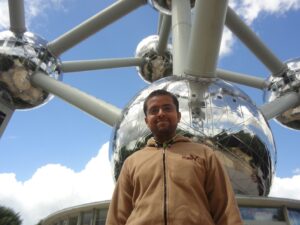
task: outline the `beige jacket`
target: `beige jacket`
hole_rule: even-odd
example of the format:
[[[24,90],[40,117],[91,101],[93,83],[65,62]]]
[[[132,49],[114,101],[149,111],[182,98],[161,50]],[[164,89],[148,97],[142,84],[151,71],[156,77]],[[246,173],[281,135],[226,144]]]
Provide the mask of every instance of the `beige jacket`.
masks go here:
[[[153,138],[149,140],[145,148],[133,154],[125,160],[119,177],[114,192],[107,216],[106,225],[218,225],[241,225],[242,223],[239,212],[229,179],[213,151],[207,146],[191,142],[189,139],[181,136],[176,136],[172,143],[164,147],[158,147]]]

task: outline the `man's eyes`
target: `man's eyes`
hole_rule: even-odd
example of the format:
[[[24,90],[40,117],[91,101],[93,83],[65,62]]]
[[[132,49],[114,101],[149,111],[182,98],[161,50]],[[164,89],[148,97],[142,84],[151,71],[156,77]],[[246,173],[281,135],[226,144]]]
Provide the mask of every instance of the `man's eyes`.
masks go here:
[[[151,108],[153,109],[149,109],[148,112],[150,114],[157,114],[159,110],[159,108]]]
[[[156,107],[150,108],[148,112],[150,114],[155,114],[159,113],[160,109],[161,110],[164,112],[172,112],[174,109],[175,108],[171,105],[164,105],[166,106]]]
[[[170,105],[162,107],[162,110],[166,112],[170,112],[173,111],[173,107]]]

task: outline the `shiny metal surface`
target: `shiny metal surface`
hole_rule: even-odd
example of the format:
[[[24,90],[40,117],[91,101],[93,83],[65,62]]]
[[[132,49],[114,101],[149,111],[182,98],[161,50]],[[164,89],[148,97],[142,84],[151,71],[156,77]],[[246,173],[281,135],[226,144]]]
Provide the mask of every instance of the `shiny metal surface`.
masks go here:
[[[239,194],[262,196],[266,196],[269,192],[276,162],[276,150],[271,131],[266,121],[247,95],[237,88],[230,84],[219,80],[214,82],[210,82],[194,77],[186,77],[170,76],[155,82],[138,94],[127,106],[123,112],[123,116],[116,126],[112,137],[110,151],[110,159],[113,165],[114,177],[117,179],[122,165],[127,156],[138,150],[144,146],[151,135],[144,121],[143,106],[144,100],[149,93],[157,89],[165,89],[173,93],[178,96],[182,118],[178,126],[178,132],[192,139],[197,142],[203,142],[213,147],[221,161],[225,166],[228,172],[234,188],[235,192]]]
[[[34,34],[26,31],[23,35],[17,35],[9,31],[0,32],[0,90],[4,91],[8,94],[5,99],[10,105],[16,109],[27,109],[35,107],[48,101],[52,97],[48,93],[39,88],[33,86],[30,81],[31,75],[36,71],[40,71],[56,79],[60,78],[58,67],[59,60],[53,57],[46,49],[46,41]]]
[[[137,67],[138,73],[142,79],[149,83],[150,83],[164,77],[172,75],[173,70],[172,69],[173,65],[172,54],[172,48],[170,44],[168,44],[164,55],[158,55],[157,50],[159,39],[159,35],[151,35],[140,42],[137,47],[135,56],[138,58],[143,58],[144,62],[141,66]]]
[[[157,10],[162,13],[169,15],[171,14],[172,0],[148,0],[149,3]],[[195,0],[190,0],[191,6],[192,9],[195,5]]]
[[[289,92],[296,91],[297,93],[300,89],[300,58],[296,58],[288,61],[286,63],[289,69],[286,74],[282,77],[276,77],[270,76],[267,80],[269,84],[267,88],[264,91],[264,101],[268,103],[280,97]],[[280,115],[275,118],[275,120],[284,126],[288,127],[293,129],[300,130],[300,106],[297,106],[286,111]]]

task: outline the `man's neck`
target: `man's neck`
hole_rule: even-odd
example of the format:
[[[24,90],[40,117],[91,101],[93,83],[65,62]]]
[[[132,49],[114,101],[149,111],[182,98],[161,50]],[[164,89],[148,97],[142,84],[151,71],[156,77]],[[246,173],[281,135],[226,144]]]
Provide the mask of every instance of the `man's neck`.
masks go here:
[[[160,144],[168,143],[170,142],[175,138],[176,134],[172,135],[171,137],[167,137],[163,136],[164,137],[154,136],[155,141]]]

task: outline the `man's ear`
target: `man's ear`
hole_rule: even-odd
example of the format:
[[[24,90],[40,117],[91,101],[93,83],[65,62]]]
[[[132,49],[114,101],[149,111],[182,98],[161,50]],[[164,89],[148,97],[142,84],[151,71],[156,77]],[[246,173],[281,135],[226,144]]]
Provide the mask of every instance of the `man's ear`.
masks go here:
[[[148,125],[147,115],[144,119],[145,123]]]
[[[181,112],[178,112],[178,122],[180,122],[181,116]]]

